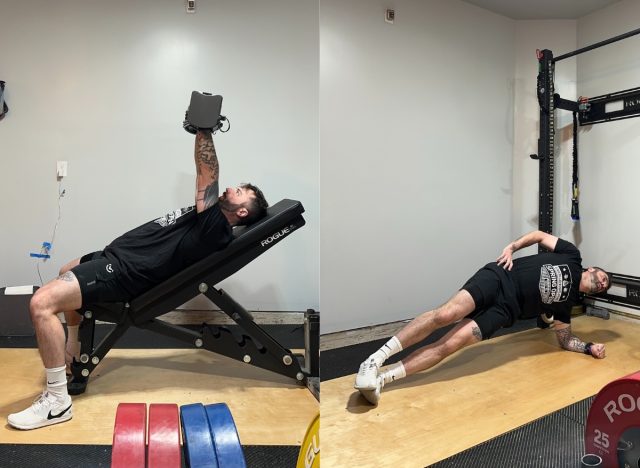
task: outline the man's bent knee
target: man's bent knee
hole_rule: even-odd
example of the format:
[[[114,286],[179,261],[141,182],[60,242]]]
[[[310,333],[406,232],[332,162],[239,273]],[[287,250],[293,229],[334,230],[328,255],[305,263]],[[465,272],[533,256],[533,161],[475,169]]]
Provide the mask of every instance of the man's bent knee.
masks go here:
[[[441,327],[455,323],[467,316],[475,309],[475,304],[470,294],[465,290],[461,290],[446,303],[434,311],[434,321],[438,327]]]
[[[439,328],[452,324],[458,320],[455,313],[455,309],[449,304],[451,303],[447,303],[434,310],[433,320],[436,326]]]
[[[30,301],[30,313],[32,321],[36,322],[52,314],[51,307],[51,300],[47,291],[41,288],[37,290],[33,296]]]
[[[36,291],[30,302],[30,312],[32,320],[36,321],[58,313],[63,312],[68,309],[78,309],[81,305],[81,296],[78,282],[74,274],[70,270]]]

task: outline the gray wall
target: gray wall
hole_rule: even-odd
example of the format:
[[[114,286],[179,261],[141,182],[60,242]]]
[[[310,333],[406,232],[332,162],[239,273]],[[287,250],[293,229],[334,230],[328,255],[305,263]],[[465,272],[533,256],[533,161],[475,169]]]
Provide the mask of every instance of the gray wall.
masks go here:
[[[209,90],[224,95],[223,112],[231,118],[232,130],[215,138],[221,165],[221,184],[230,187],[247,180],[259,184],[272,203],[286,197],[300,200],[306,205],[308,226],[222,284],[230,293],[237,293],[248,308],[270,310],[300,310],[319,306],[318,278],[319,258],[318,2],[308,0],[199,1],[196,15],[186,15],[183,0],[145,0],[127,1],[28,0],[3,4],[0,34],[0,79],[7,81],[6,97],[11,112],[0,124],[0,172],[3,176],[0,208],[4,218],[0,230],[0,285],[39,284],[35,261],[28,256],[50,239],[58,214],[56,160],[69,161],[69,175],[61,184],[66,191],[51,260],[41,265],[43,281],[51,279],[65,262],[89,251],[100,249],[116,236],[133,227],[176,208],[194,203],[193,137],[182,130],[181,123],[192,90]]]
[[[448,299],[479,266],[494,259],[511,236],[514,44],[515,33],[513,21],[459,1],[441,0],[383,2],[378,0],[322,0],[320,14],[320,52],[321,196],[321,296],[323,333],[409,318]],[[396,24],[386,24],[383,19],[386,7],[396,8]]]

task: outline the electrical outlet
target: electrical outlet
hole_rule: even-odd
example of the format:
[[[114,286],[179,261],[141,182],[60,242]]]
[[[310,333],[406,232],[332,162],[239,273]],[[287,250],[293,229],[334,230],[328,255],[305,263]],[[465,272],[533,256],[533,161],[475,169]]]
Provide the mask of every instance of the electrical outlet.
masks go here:
[[[387,9],[385,13],[385,22],[392,24],[394,23],[395,17],[395,10],[391,9]]]
[[[195,10],[196,4],[195,0],[186,0],[186,9],[187,13],[195,13]]]
[[[56,168],[56,173],[58,178],[62,178],[67,176],[67,171],[68,165],[67,161],[57,161]]]

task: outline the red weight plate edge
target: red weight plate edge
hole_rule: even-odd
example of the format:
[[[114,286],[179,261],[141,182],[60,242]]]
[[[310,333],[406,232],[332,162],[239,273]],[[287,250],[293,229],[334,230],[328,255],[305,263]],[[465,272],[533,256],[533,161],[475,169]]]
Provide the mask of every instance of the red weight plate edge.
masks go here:
[[[151,404],[149,408],[149,427],[148,431],[149,437],[147,464],[149,468],[181,468],[180,426],[178,408],[177,404]]]
[[[113,436],[112,459],[111,468],[145,468],[146,460],[146,403],[120,403],[117,409]]]

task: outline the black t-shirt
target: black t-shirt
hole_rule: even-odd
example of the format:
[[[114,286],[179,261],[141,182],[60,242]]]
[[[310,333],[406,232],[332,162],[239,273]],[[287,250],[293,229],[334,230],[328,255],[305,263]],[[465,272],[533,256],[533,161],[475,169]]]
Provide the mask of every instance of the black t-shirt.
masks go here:
[[[217,204],[199,213],[193,206],[176,210],[164,216],[146,223],[124,234],[116,239],[103,250],[107,258],[118,263],[121,267],[119,274],[119,281],[131,295],[135,296],[147,290],[208,255],[227,246],[232,239],[232,228]]]
[[[518,301],[521,311],[520,318],[533,318],[544,312],[549,312],[557,320],[567,323],[571,322],[571,308],[580,302],[579,288],[582,271],[582,260],[579,250],[571,243],[559,238],[553,253],[544,253],[515,259],[512,271]]]

